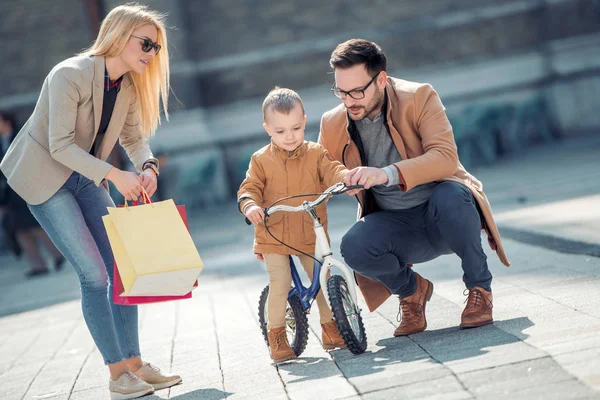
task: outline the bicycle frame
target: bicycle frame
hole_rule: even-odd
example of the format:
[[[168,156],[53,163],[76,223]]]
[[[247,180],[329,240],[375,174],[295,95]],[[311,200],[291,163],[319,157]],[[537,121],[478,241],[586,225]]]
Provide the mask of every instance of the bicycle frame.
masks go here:
[[[316,298],[318,292],[321,288],[326,299],[329,299],[327,288],[327,276],[332,266],[341,269],[347,284],[350,294],[355,305],[358,304],[357,300],[355,280],[352,271],[344,263],[337,260],[333,257],[324,229],[316,213],[315,209],[308,204],[308,202],[304,202],[301,207],[311,216],[316,237],[315,250],[315,257],[323,261],[322,265],[315,260],[314,264],[313,279],[310,286],[307,289],[303,284],[293,261],[292,256],[289,256],[292,279],[294,285],[289,294],[288,298],[294,295],[298,295],[302,305],[305,310],[309,310],[311,305],[312,300]]]

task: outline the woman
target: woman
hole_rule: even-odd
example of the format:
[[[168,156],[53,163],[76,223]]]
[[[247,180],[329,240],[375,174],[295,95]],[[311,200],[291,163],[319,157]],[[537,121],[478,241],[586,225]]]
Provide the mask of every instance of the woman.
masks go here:
[[[52,257],[55,270],[59,271],[63,266],[65,259],[42,229],[29,210],[24,200],[19,196],[6,184],[4,175],[0,171],[0,211],[3,211],[2,224],[8,242],[15,255],[19,256],[22,250],[25,254],[31,267],[24,275],[29,278],[50,273],[40,251],[42,243]],[[16,124],[14,116],[8,113],[0,111],[0,163],[15,136],[15,130]]]
[[[112,399],[126,399],[140,397],[160,388],[169,387],[182,381],[179,376],[161,374],[157,368],[142,361],[138,341],[138,313],[136,307],[115,305],[112,301],[113,256],[101,217],[114,205],[107,190],[108,179],[127,200],[137,199],[144,188],[151,197],[157,188],[158,162],[149,150],[148,139],[160,122],[161,105],[167,118],[167,99],[169,87],[169,64],[163,16],[141,5],[127,5],[114,8],[102,23],[98,37],[92,47],[78,56],[66,60],[54,67],[45,80],[34,112],[11,145],[0,167],[8,179],[8,183],[28,204],[31,211],[61,252],[75,268],[80,280],[83,314],[89,330],[110,372],[109,388]],[[116,169],[105,161],[118,139],[140,174]]]

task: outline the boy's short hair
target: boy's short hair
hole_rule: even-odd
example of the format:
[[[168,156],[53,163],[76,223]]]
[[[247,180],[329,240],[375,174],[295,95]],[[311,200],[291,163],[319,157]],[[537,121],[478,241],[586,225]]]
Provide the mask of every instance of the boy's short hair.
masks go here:
[[[275,87],[273,90],[271,90],[263,102],[262,108],[263,114],[263,118],[266,122],[266,114],[269,109],[288,115],[298,103],[300,105],[303,115],[305,112],[302,100],[298,94],[293,90],[286,88]]]

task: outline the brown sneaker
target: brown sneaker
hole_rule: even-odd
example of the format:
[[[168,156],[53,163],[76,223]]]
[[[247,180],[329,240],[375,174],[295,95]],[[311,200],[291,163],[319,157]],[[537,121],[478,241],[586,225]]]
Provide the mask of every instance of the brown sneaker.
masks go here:
[[[413,295],[400,299],[400,307],[399,314],[401,314],[401,320],[400,324],[394,333],[394,336],[404,336],[424,331],[427,326],[425,311],[426,302],[430,300],[433,292],[433,284],[428,280],[415,273],[417,282],[417,289]]]
[[[327,350],[331,350],[337,348],[342,349],[346,349],[347,347],[344,341],[339,332],[336,322],[332,320],[329,323],[321,324],[322,330],[322,345],[323,349]]]
[[[268,338],[271,356],[275,363],[279,363],[297,358],[297,357],[293,350],[289,345],[286,332],[284,327],[279,328],[275,328],[268,331]]]
[[[472,328],[487,325],[493,323],[492,310],[493,306],[492,301],[492,293],[480,287],[476,286],[471,289],[466,289],[464,294],[468,295],[467,304],[462,314],[460,328]]]

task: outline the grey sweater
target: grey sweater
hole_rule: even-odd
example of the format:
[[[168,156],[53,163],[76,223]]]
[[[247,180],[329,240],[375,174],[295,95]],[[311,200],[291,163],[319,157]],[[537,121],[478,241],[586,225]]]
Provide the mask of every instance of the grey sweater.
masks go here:
[[[372,121],[367,118],[355,122],[362,142],[367,164],[370,167],[383,168],[388,176],[388,185],[378,185],[370,188],[374,195],[375,200],[380,208],[384,210],[400,210],[415,207],[427,201],[430,197],[437,183],[434,182],[417,186],[404,193],[398,186],[400,182],[398,171],[395,166],[391,165],[402,160],[385,126],[382,114],[380,112]]]

